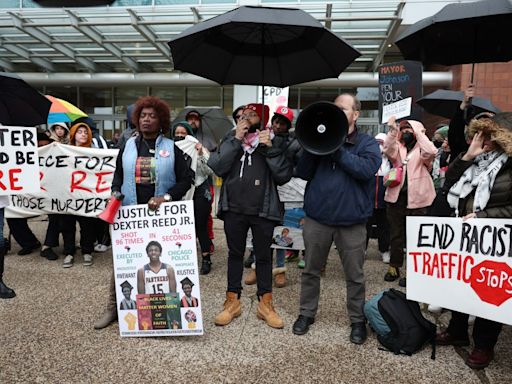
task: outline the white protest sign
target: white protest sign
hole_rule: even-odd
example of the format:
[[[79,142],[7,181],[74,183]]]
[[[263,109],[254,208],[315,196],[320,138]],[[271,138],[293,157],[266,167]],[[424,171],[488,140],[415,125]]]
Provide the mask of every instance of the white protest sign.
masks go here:
[[[111,233],[120,335],[124,337],[151,336],[182,336],[203,334],[202,304],[201,300],[197,258],[193,201],[181,201],[162,204],[157,211],[150,211],[147,205],[123,206],[118,212]]]
[[[383,106],[382,119],[381,123],[387,123],[390,117],[394,117],[397,119],[410,116],[411,115],[412,97],[408,97],[408,98],[389,104]]]
[[[264,86],[264,101],[267,106],[269,106],[269,124],[272,117],[278,106],[288,106],[289,91],[289,87],[282,88],[278,87],[268,86]],[[258,87],[258,102],[262,103],[261,87]]]
[[[10,207],[6,208],[6,217],[27,217],[46,213],[69,214],[84,216],[95,217],[103,211],[110,197],[110,189],[115,169],[118,150],[106,149],[86,148],[56,143],[39,148],[39,156],[36,180],[40,180],[40,187],[38,191],[30,194],[16,195],[10,197]]]
[[[512,220],[500,219],[473,219],[463,222],[462,218],[430,217],[407,217],[407,299],[431,304],[507,324],[512,324]]]
[[[0,195],[14,195],[37,192],[40,188],[36,128],[11,126],[0,126]]]

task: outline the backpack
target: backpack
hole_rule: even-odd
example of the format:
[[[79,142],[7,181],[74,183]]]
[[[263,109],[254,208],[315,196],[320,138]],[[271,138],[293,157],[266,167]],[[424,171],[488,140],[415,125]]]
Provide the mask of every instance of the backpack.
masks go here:
[[[386,333],[380,332],[374,328],[377,333],[377,339],[387,350],[399,354],[411,355],[419,350],[429,341],[432,346],[432,350],[431,359],[435,359],[435,349],[436,325],[423,317],[418,303],[407,299],[405,294],[400,291],[393,289],[382,292],[382,296],[377,302],[378,313],[389,327],[390,331]]]

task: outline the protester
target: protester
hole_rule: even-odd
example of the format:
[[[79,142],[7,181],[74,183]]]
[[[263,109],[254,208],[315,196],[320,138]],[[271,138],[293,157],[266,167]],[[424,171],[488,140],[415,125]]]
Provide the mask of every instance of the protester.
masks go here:
[[[292,175],[292,167],[284,151],[284,139],[273,135],[270,130],[265,129],[269,114],[268,106],[260,104],[249,104],[244,107],[243,114],[235,129],[228,133],[216,153],[211,153],[208,165],[223,180],[217,216],[223,220],[228,248],[228,271],[227,276],[228,284],[223,311],[216,316],[215,325],[226,325],[241,314],[240,296],[242,291],[243,257],[248,230],[251,229],[256,253],[257,293],[258,298],[257,315],[273,328],[283,328],[284,323],[274,309],[272,302],[272,258],[270,249],[274,226],[283,219],[283,207],[279,199],[276,185],[281,185],[289,181]]]
[[[130,137],[120,150],[117,159],[115,171],[111,189],[113,194],[120,192],[124,194],[123,205],[148,204],[148,209],[155,210],[164,202],[181,200],[193,183],[193,176],[184,154],[171,140],[164,136],[170,132],[170,115],[169,106],[159,98],[152,96],[138,98],[131,117],[139,135]],[[109,289],[109,296],[105,313],[95,322],[94,329],[101,329],[106,327],[117,319],[115,283],[115,278],[112,274]],[[167,156],[159,156],[163,153]]]
[[[213,199],[210,190],[209,178],[213,173],[211,169],[206,165],[210,155],[209,152],[198,140],[193,137],[192,127],[185,121],[181,121],[174,124],[171,135],[179,148],[183,140],[190,141],[195,143],[194,147],[197,154],[197,163],[195,167],[194,193],[193,195],[196,236],[198,237],[201,249],[202,257],[200,273],[203,275],[210,273],[212,264],[211,259],[211,254],[212,242],[208,234],[208,219],[210,214]]]
[[[5,207],[9,205],[9,196],[0,196],[0,299],[7,299],[14,298],[16,295],[14,290],[10,288],[3,282],[4,262],[4,258],[6,253],[5,240],[3,235],[4,223],[4,215]]]
[[[423,124],[414,120],[404,120],[398,125],[393,117],[388,121],[389,131],[385,141],[383,151],[394,167],[402,167],[402,176],[399,184],[395,186],[388,186],[385,195],[385,200],[388,204],[387,209],[387,216],[390,228],[390,261],[388,270],[384,277],[385,281],[391,282],[399,279],[399,285],[405,287],[406,279],[400,277],[400,272],[404,259],[404,249],[406,245],[406,216],[424,216],[435,197],[435,192],[431,175],[432,163],[437,152],[435,145],[426,136]]]
[[[449,128],[447,125],[443,125],[435,131],[434,136],[432,142],[436,146],[437,152],[433,164],[432,171],[432,175],[434,186],[437,192],[443,185],[444,183],[444,176],[450,162],[451,156],[451,151],[449,146],[447,137]]]
[[[58,260],[58,255],[54,252],[53,247],[59,246],[60,220],[60,215],[54,214],[48,214],[48,225],[44,242],[42,248],[41,244],[28,225],[27,218],[7,218],[7,221],[11,234],[21,247],[17,254],[20,255],[28,255],[33,251],[41,247],[40,255],[50,260]],[[37,137],[38,147],[42,147],[55,141],[44,133],[38,132]]]
[[[65,257],[63,263],[63,268],[68,268],[74,266],[74,255],[76,251],[75,239],[76,227],[76,221],[80,226],[80,245],[84,266],[91,266],[93,263],[93,255],[96,223],[98,219],[90,217],[71,215],[60,215],[60,230],[63,237]],[[90,148],[92,144],[92,132],[89,126],[85,123],[76,123],[70,127],[70,145],[82,147]]]
[[[124,130],[117,144],[116,148],[123,148],[127,140],[133,136],[137,136],[138,132],[135,125],[133,124],[131,116],[134,108],[134,104],[127,105],[126,122],[127,126],[126,130]]]
[[[49,129],[50,137],[52,140],[62,144],[69,144],[69,128],[67,124],[63,122],[57,122],[53,124],[52,124]]]
[[[285,106],[278,106],[271,120],[271,128],[274,134],[283,138],[284,140],[286,150],[286,154],[293,166],[297,163],[301,147],[296,138],[288,133],[292,126],[293,117],[294,115],[292,109]],[[280,288],[286,286],[286,274],[285,259],[286,251],[283,249],[276,249],[276,258],[275,267],[272,272],[276,287]],[[257,279],[254,259],[255,255],[254,251],[251,252],[252,258],[251,270],[247,275],[244,281],[245,284],[252,285],[256,283]],[[279,187],[284,189],[286,185]],[[285,204],[285,213],[286,211],[286,202]]]
[[[185,120],[189,123],[192,128],[194,137],[204,146],[208,151],[213,152],[217,150],[217,143],[215,140],[215,138],[210,135],[205,134],[202,124],[202,118],[200,113],[196,110],[191,110],[185,115]],[[213,218],[211,214],[211,208],[210,213],[208,219],[208,234],[211,240],[215,239],[214,238],[213,225]],[[212,179],[210,176],[208,179],[210,191],[213,201],[214,195],[214,191]],[[212,241],[210,252],[214,252],[214,245]]]
[[[474,218],[503,218],[510,219],[512,215],[512,195],[510,191],[512,187],[512,112],[497,114],[489,119],[483,119],[471,122],[468,132],[471,142],[467,152],[461,154],[453,162],[447,171],[445,185],[449,188],[448,201],[451,207],[455,209],[457,216],[461,216],[466,220]],[[475,369],[481,369],[487,367],[494,358],[494,348],[502,328],[502,324],[490,320],[477,317],[474,322],[473,333],[474,347],[465,362],[468,366]],[[436,336],[437,345],[454,345],[465,346],[469,345],[468,328],[468,321],[469,315],[453,311],[448,328]]]
[[[238,107],[232,112],[232,117],[235,124],[235,127],[237,123],[238,125],[239,120],[241,117],[243,113],[243,107],[244,107],[243,105]]]
[[[378,133],[375,137],[378,143],[382,158],[380,167],[375,176],[373,207],[373,213],[367,223],[366,249],[368,249],[368,244],[369,240],[372,235],[378,239],[378,247],[382,261],[387,264],[390,262],[390,254],[389,250],[390,242],[390,234],[389,225],[386,214],[386,204],[384,200],[385,191],[386,189],[383,183],[384,176],[389,172],[391,168],[389,160],[383,152],[383,146],[386,135],[385,133]]]
[[[300,314],[293,326],[293,333],[299,335],[307,333],[310,325],[314,323],[319,301],[321,270],[325,265],[333,240],[337,248],[345,274],[347,293],[347,308],[351,324],[350,341],[357,344],[363,344],[367,336],[363,308],[365,301],[365,278],[363,268],[365,255],[366,221],[372,214],[372,194],[375,175],[382,161],[377,142],[371,137],[358,131],[356,124],[361,108],[359,100],[352,94],[341,94],[335,100],[335,104],[345,113],[348,123],[348,134],[339,150],[330,155],[318,156],[305,151],[301,157],[297,166],[297,175],[308,182],[304,198],[304,210],[306,214],[303,235],[305,247],[305,266],[301,279]]]

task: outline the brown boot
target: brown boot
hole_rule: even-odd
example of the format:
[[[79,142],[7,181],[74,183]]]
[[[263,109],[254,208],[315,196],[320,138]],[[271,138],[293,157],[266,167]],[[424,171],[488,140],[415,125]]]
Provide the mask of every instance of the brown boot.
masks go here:
[[[286,275],[285,277],[286,268],[284,267],[273,268],[273,273],[275,285],[277,288],[281,288],[286,286]]]
[[[224,303],[224,310],[215,317],[215,324],[219,326],[223,326],[228,324],[236,317],[240,316],[241,312],[241,306],[240,301],[238,298],[238,294],[234,292],[226,292],[226,299]]]
[[[245,279],[244,282],[247,285],[252,285],[256,284],[257,280],[256,270],[252,268],[251,269],[248,274],[247,274]]]
[[[271,327],[280,329],[284,327],[283,321],[280,317],[275,311],[273,307],[272,300],[272,293],[265,293],[260,299],[257,309],[257,318],[264,320]]]

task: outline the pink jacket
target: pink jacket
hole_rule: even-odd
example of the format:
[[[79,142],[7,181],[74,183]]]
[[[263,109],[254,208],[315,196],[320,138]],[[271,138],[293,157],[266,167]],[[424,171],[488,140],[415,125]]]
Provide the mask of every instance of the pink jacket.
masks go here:
[[[417,121],[412,120],[408,120],[416,136],[417,142],[415,146],[409,153],[409,159],[404,169],[405,172],[400,185],[392,188],[388,187],[386,191],[384,200],[390,203],[394,203],[398,200],[399,193],[404,183],[405,177],[407,177],[407,183],[408,203],[407,208],[411,209],[427,207],[431,205],[435,197],[435,191],[434,186],[430,172],[437,150],[434,145],[423,132],[424,128],[423,124]],[[395,167],[401,165],[408,155],[406,147],[398,141],[398,130],[391,130],[384,141],[383,152]]]

